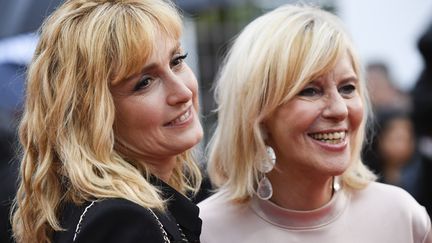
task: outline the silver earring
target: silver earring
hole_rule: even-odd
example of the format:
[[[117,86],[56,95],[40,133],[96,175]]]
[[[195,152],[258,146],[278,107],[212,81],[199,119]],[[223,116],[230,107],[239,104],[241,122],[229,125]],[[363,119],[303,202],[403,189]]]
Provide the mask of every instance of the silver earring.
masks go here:
[[[271,183],[265,174],[269,172],[273,169],[275,165],[276,157],[274,151],[270,146],[266,146],[267,154],[266,158],[264,160],[261,164],[259,170],[263,175],[258,184],[257,189],[257,196],[261,199],[263,200],[267,200],[271,198],[273,193],[273,189]]]
[[[333,182],[332,186],[333,192],[336,192],[340,190],[341,188],[341,180],[340,176],[334,176],[333,178]]]

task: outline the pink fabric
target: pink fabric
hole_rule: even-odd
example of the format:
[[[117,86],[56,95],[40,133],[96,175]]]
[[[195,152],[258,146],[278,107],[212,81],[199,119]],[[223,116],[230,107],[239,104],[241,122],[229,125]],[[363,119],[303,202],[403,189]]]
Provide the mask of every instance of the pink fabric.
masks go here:
[[[201,239],[202,243],[285,243],[289,242],[316,243],[432,243],[431,223],[429,217],[424,208],[420,205],[405,191],[397,187],[374,182],[365,189],[354,191],[340,190],[336,193],[330,202],[318,209],[311,211],[301,211],[287,210],[279,207],[269,201],[263,201],[255,197],[247,204],[240,205],[226,202],[226,193],[222,190],[199,204],[201,217],[203,221]]]

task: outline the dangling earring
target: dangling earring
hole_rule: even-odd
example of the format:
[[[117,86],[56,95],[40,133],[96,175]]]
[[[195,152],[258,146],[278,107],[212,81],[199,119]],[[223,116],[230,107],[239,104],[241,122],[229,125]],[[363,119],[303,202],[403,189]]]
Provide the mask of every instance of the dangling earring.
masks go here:
[[[264,174],[263,175],[258,184],[257,189],[257,195],[260,199],[265,200],[267,200],[271,198],[273,193],[273,189],[271,183],[265,174],[269,172],[273,169],[275,165],[276,157],[274,151],[270,146],[266,146],[267,154],[266,158],[264,160],[261,164],[259,168],[259,171]]]
[[[341,178],[338,176],[333,176],[332,180],[331,189],[331,197],[333,197],[336,192],[340,190],[341,186]]]
[[[333,184],[332,186],[334,193],[340,190],[341,188],[341,180],[340,176],[334,176],[333,179]]]

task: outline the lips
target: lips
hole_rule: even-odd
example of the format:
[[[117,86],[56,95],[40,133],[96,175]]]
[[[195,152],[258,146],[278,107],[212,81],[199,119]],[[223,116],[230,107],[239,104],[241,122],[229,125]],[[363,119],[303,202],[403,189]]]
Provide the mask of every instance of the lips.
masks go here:
[[[192,112],[191,108],[190,108],[173,120],[163,125],[166,126],[179,126],[184,124],[188,122],[190,117],[191,117],[192,113]]]

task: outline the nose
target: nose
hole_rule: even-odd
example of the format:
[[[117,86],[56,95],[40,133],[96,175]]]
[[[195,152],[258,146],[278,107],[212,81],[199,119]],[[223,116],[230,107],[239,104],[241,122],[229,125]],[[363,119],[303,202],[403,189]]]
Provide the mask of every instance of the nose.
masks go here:
[[[168,90],[167,97],[167,103],[172,106],[185,103],[192,99],[193,95],[193,94],[192,90],[188,87],[187,82],[181,78],[177,77],[174,73],[168,77],[168,82],[166,82],[167,90]]]
[[[348,113],[348,109],[346,101],[339,93],[339,92],[336,91],[329,94],[326,105],[325,109],[323,111],[322,116],[327,119],[331,119],[337,121],[341,121],[345,119],[347,117]]]

